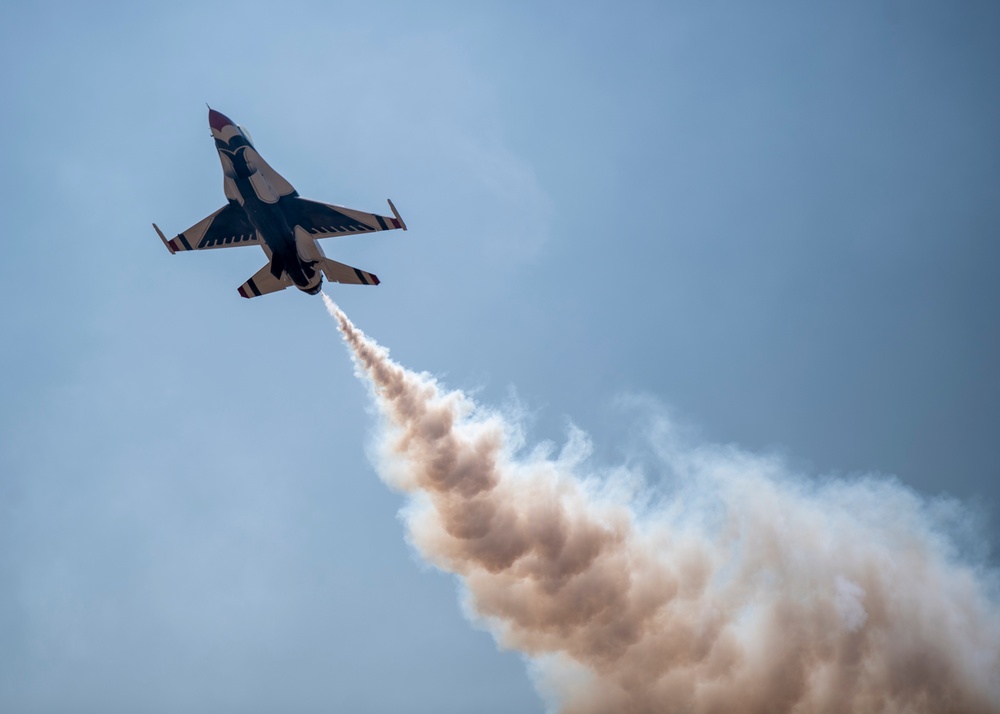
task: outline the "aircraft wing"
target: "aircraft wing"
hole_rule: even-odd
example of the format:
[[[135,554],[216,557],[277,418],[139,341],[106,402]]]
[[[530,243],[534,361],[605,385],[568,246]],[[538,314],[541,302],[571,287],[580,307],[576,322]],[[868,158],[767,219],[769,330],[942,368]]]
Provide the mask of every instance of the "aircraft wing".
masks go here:
[[[256,231],[249,222],[243,210],[234,204],[228,204],[168,241],[155,223],[153,225],[161,239],[172,254],[178,251],[186,251],[262,244],[257,235]]]
[[[389,204],[395,217],[383,216],[301,198],[295,198],[295,214],[296,224],[302,228],[313,238],[322,238],[343,235],[366,233],[385,230],[401,229],[406,230],[406,226],[391,202]]]

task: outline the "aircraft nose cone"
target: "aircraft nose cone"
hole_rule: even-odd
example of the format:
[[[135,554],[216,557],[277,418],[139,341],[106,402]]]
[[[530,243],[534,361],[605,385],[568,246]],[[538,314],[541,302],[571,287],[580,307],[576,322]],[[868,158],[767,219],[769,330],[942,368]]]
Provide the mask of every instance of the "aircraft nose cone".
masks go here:
[[[210,108],[209,115],[209,122],[211,128],[217,131],[221,131],[226,126],[231,125],[235,125],[235,123],[223,114]]]

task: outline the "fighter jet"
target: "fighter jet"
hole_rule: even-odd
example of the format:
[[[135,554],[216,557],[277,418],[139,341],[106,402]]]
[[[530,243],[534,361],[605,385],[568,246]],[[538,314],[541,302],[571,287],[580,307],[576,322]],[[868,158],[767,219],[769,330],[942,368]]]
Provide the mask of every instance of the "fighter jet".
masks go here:
[[[291,184],[271,167],[258,153],[248,132],[221,113],[209,108],[209,123],[222,166],[227,204],[169,241],[154,222],[153,227],[171,254],[184,251],[259,245],[267,255],[268,263],[237,289],[242,298],[250,298],[282,290],[293,285],[311,296],[321,291],[323,275],[331,282],[350,284],[378,285],[380,281],[374,274],[326,258],[317,240],[322,238],[407,228],[390,199],[389,204],[393,217],[382,216],[301,198]]]

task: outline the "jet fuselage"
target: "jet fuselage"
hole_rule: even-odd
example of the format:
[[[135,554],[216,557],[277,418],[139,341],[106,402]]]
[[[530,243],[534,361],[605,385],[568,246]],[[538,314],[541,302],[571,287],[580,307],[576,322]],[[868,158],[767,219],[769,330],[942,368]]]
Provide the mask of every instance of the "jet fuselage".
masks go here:
[[[264,163],[245,131],[219,112],[210,109],[210,124],[223,169],[226,194],[230,202],[238,204],[271,253],[271,273],[278,279],[284,271],[298,288],[310,294],[317,294],[322,286],[322,275],[315,267],[316,260],[300,254],[294,230],[293,200],[298,197],[297,191],[285,182],[290,192],[281,190],[286,186],[272,186],[258,163]]]

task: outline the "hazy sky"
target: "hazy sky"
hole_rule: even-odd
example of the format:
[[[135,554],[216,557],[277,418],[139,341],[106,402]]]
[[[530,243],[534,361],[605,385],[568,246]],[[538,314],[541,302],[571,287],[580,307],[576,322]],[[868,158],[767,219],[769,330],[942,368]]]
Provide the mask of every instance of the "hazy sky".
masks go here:
[[[391,196],[411,230],[324,242],[328,256],[379,274],[381,286],[328,289],[351,318],[410,368],[428,371],[488,404],[519,403],[530,421],[529,441],[563,440],[570,422],[592,435],[596,465],[629,461],[637,396],[661,404],[705,440],[780,454],[812,478],[884,473],[928,496],[960,498],[981,522],[965,547],[1000,544],[1000,200],[1000,10],[993,2],[469,3],[8,4],[0,12],[4,234],[0,281],[0,710],[12,712],[542,712],[525,663],[464,620],[454,581],[418,561],[396,516],[402,500],[377,479],[368,456],[375,417],[321,300],[293,291],[247,302],[235,289],[266,260],[257,248],[169,256],[149,224],[174,235],[224,204],[221,171],[209,132],[205,102],[248,127],[261,154],[305,196],[383,214]]]

